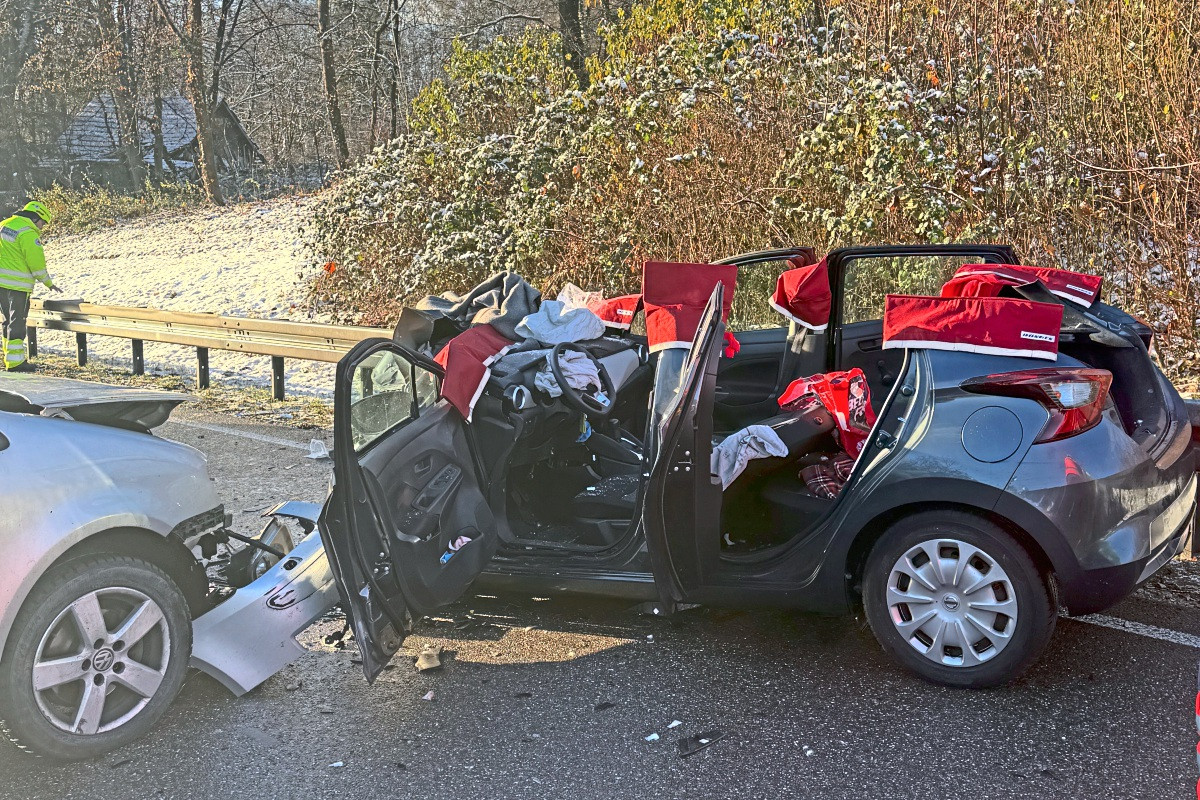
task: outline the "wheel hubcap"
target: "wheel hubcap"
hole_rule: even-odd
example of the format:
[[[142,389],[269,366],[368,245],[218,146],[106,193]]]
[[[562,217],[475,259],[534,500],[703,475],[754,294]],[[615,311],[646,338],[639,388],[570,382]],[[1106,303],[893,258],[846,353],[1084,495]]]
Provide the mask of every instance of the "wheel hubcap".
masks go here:
[[[890,617],[896,629],[908,644],[928,659],[944,666],[969,667],[988,661],[1000,653],[1010,642],[1018,617],[1016,595],[1008,575],[992,556],[972,545],[955,539],[934,539],[917,544],[898,559],[889,573],[886,600]]]
[[[32,686],[38,707],[53,725],[67,732],[90,735],[113,730],[136,716],[153,697],[164,677],[170,656],[170,636],[163,611],[155,601],[136,589],[115,587],[86,593],[62,610],[44,633],[36,651],[32,674]]]

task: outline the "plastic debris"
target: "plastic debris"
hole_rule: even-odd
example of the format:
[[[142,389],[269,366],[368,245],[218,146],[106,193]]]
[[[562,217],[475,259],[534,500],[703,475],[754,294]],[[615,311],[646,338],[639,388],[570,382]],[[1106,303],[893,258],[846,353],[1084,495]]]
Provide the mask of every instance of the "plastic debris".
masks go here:
[[[673,720],[667,727],[669,729],[673,729],[678,727],[682,725],[682,721],[677,720]]]
[[[696,735],[680,739],[677,743],[679,756],[685,758],[690,756],[704,749],[724,737],[724,732],[717,730],[713,730]]]
[[[644,737],[644,741],[651,742],[657,741],[660,739],[660,735],[656,732]]]
[[[327,766],[330,768],[342,768],[345,766],[343,761],[339,761],[331,763]]]
[[[514,693],[515,698],[523,699],[527,699],[533,696],[532,692],[523,691]]]
[[[303,682],[299,680],[294,681],[285,685],[285,691],[294,691],[298,690],[303,686]]]
[[[312,439],[309,444],[309,452],[306,456],[306,458],[317,460],[322,459],[327,459],[331,456],[324,442],[318,439]]]
[[[335,714],[335,709],[330,706],[324,705],[318,705],[317,708],[318,712],[322,714]]]
[[[443,649],[441,645],[430,644],[423,647],[415,662],[415,666],[418,671],[422,672],[440,669],[443,665],[441,659]]]
[[[615,703],[605,701],[597,704],[593,707],[595,712],[601,712],[609,709],[615,707]]]
[[[425,694],[421,699],[425,701],[435,701],[435,692],[431,690]]]

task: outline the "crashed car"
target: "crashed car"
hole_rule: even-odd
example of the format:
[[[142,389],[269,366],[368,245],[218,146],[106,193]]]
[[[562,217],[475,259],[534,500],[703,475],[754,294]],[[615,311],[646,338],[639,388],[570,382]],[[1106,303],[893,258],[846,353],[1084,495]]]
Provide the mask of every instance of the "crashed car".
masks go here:
[[[258,538],[241,536],[231,531],[200,451],[151,434],[186,397],[177,393],[113,386],[36,375],[0,374],[0,622],[0,727],[14,743],[32,753],[63,759],[90,758],[143,736],[163,716],[182,684],[190,663],[213,676],[240,695],[304,652],[292,638],[338,600],[319,537],[302,535],[314,529],[317,506],[287,502],[269,512],[270,520]],[[220,577],[207,574],[210,562]]]
[[[1098,299],[1099,284],[1054,283],[1048,272],[1007,281],[993,267],[1020,263],[1006,246],[921,246],[838,249],[799,277],[793,271],[817,263],[807,247],[756,253],[709,265],[647,265],[642,297],[619,303],[605,335],[543,347],[541,362],[502,371],[512,352],[529,346],[500,325],[512,307],[530,306],[529,290],[505,277],[471,293],[403,312],[392,340],[366,339],[340,360],[335,388],[335,483],[318,525],[369,679],[375,679],[417,619],[456,599],[475,581],[541,592],[577,591],[646,601],[665,614],[684,604],[784,607],[829,614],[861,609],[884,650],[924,679],[957,687],[995,687],[1021,674],[1047,646],[1059,613],[1092,613],[1119,602],[1178,552],[1193,526],[1196,482],[1186,408],[1148,355],[1149,328]],[[779,403],[796,380],[818,376],[825,389],[852,373],[869,401],[872,423],[860,429],[854,453],[825,402]],[[732,436],[750,442],[754,426],[769,428],[785,449],[749,461],[738,475],[721,475],[714,456]],[[848,468],[821,486],[804,479],[805,470],[839,464]],[[749,310],[769,305],[786,314],[788,327],[765,325]],[[577,387],[569,378],[572,368],[599,376]],[[645,316],[644,335],[630,322],[634,312]],[[982,280],[966,266],[998,273]],[[724,336],[729,315],[737,344]],[[546,391],[549,372],[560,392]]]

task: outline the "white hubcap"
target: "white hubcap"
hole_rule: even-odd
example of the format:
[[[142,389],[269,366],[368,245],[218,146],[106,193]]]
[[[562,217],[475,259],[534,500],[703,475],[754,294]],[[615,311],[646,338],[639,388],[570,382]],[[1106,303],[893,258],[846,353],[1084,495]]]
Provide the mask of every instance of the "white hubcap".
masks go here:
[[[928,659],[944,666],[971,667],[992,659],[1008,645],[1014,632],[1018,615],[1016,596],[1010,579],[994,558],[973,545],[954,539],[932,539],[914,546],[897,560],[888,577],[886,601],[891,621],[905,641]]]

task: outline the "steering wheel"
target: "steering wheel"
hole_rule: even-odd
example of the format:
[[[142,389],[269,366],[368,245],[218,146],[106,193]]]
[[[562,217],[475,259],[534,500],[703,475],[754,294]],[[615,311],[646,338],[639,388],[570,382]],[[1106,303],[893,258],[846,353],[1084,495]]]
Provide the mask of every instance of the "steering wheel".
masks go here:
[[[616,391],[604,365],[582,346],[571,342],[558,343],[547,358],[550,369],[562,393],[562,400],[569,406],[590,417],[605,418],[614,410],[616,398]],[[607,399],[606,403],[598,399],[595,395],[576,389],[569,384],[563,373],[559,359],[562,353],[568,350],[583,354],[596,366],[601,382],[600,389]]]

